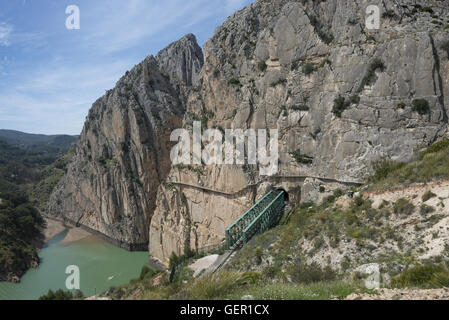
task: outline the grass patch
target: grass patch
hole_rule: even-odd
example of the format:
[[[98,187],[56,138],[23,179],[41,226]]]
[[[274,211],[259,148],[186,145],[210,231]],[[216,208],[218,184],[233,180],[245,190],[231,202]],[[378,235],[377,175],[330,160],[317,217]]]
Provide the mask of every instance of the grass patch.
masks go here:
[[[355,283],[340,281],[333,281],[331,282],[319,282],[308,284],[300,284],[282,283],[276,284],[264,283],[243,288],[225,297],[226,299],[237,300],[241,299],[241,297],[248,294],[253,296],[255,300],[329,300],[334,298],[343,299],[357,290],[366,291],[362,286]]]
[[[436,193],[435,195],[431,190],[429,190],[425,192],[422,197],[422,201],[425,202],[434,197],[436,197]]]
[[[290,265],[287,271],[291,278],[293,282],[298,283],[308,284],[317,282],[328,281],[332,281],[337,279],[337,273],[328,266],[321,268],[317,263],[313,263],[309,265],[299,264],[300,265],[294,264]]]
[[[401,214],[408,215],[412,214],[415,209],[415,206],[408,200],[404,198],[399,198],[393,205],[395,215],[396,214]]]
[[[406,185],[413,183],[421,183],[449,179],[449,139],[444,139],[428,147],[417,155],[416,160],[409,163],[403,163],[390,160],[382,160],[374,164],[375,174],[369,179],[370,185],[369,190],[386,190],[393,186]]]
[[[249,272],[243,273],[235,271],[223,271],[216,274],[210,274],[194,281],[192,286],[186,290],[188,299],[203,300],[219,299],[232,293],[232,292],[240,287],[244,287],[259,282],[261,278],[261,274],[254,272]]]
[[[435,208],[431,206],[424,204],[423,203],[420,207],[420,214],[422,215],[426,215],[430,213],[433,213],[435,210]]]
[[[412,287],[425,288],[434,288],[449,287],[449,269],[444,265],[440,265],[432,264],[430,265],[419,265],[404,271],[398,276],[392,279],[391,286],[395,288],[408,288]]]

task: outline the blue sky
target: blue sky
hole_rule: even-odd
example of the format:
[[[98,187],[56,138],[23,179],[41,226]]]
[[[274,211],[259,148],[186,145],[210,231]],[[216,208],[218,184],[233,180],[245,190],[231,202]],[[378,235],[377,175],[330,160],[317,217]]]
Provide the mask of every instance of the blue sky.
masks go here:
[[[12,129],[32,133],[55,134],[79,134],[91,104],[107,90],[113,88],[116,82],[123,74],[150,54],[155,54],[170,43],[191,32],[195,34],[201,47],[213,33],[214,29],[222,23],[229,15],[254,1],[250,0],[104,0],[0,0],[0,129]],[[80,30],[67,30],[65,8],[70,5],[77,5],[80,10]]]

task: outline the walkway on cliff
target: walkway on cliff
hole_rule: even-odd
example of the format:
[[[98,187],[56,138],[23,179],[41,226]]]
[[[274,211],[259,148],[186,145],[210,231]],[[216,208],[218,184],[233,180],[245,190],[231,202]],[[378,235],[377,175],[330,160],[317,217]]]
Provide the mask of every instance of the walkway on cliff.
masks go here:
[[[357,186],[362,185],[362,182],[350,181],[343,181],[336,179],[321,177],[304,175],[292,176],[284,176],[276,175],[272,176],[266,177],[255,183],[249,184],[242,188],[236,191],[231,192],[209,188],[204,186],[187,183],[172,181],[168,182],[171,184],[180,186],[189,187],[201,190],[208,192],[230,196],[234,196],[239,194],[245,191],[250,188],[255,187],[259,185],[264,182],[277,179],[284,179],[288,180],[290,179],[299,180],[303,181],[308,178],[314,179],[318,179],[324,182],[339,183],[346,185]]]

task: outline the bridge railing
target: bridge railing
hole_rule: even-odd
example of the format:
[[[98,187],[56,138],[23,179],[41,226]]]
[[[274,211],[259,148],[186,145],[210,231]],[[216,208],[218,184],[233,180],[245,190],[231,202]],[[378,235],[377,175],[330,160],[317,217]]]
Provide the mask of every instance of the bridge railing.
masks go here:
[[[226,245],[227,249],[233,248],[241,239],[242,233],[245,228],[257,217],[266,205],[270,203],[275,196],[274,191],[271,191],[258,201],[238,219],[229,227],[227,228],[225,233],[226,237]]]
[[[271,203],[263,209],[263,211],[243,230],[242,235],[242,243],[244,244],[254,236],[258,234],[262,233],[268,229],[278,217],[285,205],[285,191],[280,191],[279,193]]]
[[[273,190],[268,193],[231,225],[226,231],[226,245],[227,249],[233,249],[242,242],[245,243],[248,239],[254,235],[253,228],[262,227],[263,231],[270,226],[278,215],[280,210],[283,208],[285,197],[285,191]],[[275,206],[271,208],[274,204]]]

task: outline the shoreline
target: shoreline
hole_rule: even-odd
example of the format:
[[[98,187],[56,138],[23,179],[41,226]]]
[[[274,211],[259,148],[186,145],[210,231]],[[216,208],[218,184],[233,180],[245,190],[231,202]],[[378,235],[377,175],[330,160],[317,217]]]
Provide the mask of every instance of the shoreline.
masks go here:
[[[48,217],[43,217],[46,222],[47,227],[43,230],[44,238],[44,244],[49,242],[52,239],[58,235],[66,230],[67,228],[61,221],[53,219]]]
[[[81,240],[100,241],[105,241],[112,244],[111,242],[101,238],[89,232],[83,228],[67,225],[64,221],[53,218],[46,216],[44,216],[47,226],[43,232],[45,237],[44,244],[48,243],[52,239],[61,233],[67,230],[67,233],[64,238],[59,244],[63,246],[67,246]],[[164,271],[168,269],[166,265],[165,265],[157,259],[148,254],[147,264],[155,269]]]
[[[52,218],[48,217],[44,217],[46,222],[47,226],[43,231],[44,237],[44,244],[48,243],[51,240],[63,232],[68,231],[64,238],[60,243],[60,244],[64,246],[69,245],[75,242],[91,237],[96,240],[100,240],[99,238],[80,228],[68,226],[62,221]]]

